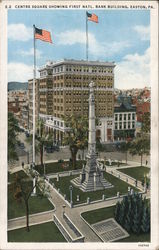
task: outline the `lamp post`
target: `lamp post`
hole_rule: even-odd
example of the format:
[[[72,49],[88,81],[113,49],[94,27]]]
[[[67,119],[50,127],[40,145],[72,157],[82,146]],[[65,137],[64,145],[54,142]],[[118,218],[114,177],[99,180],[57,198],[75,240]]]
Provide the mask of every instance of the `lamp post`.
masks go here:
[[[27,164],[29,164],[29,151],[27,151]]]
[[[72,185],[69,186],[70,194],[70,199],[71,209],[73,204],[72,198],[73,185],[72,187]]]
[[[33,187],[34,187],[32,195],[33,196],[37,195],[36,194],[36,185],[37,175],[35,173],[35,176],[33,178]],[[35,169],[35,163],[32,164],[32,169]]]
[[[46,165],[45,167],[45,161],[44,163],[44,176],[45,178],[46,168],[45,169]]]

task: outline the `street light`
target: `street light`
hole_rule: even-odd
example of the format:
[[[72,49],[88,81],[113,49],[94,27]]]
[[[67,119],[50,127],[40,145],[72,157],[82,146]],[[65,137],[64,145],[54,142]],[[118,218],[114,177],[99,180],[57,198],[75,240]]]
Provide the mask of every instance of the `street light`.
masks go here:
[[[33,187],[34,187],[32,195],[35,196],[36,194],[36,174],[33,178]],[[35,163],[32,163],[32,169],[35,169]]]
[[[73,186],[71,185],[69,186],[70,194],[70,200],[71,208],[73,204],[72,197]]]
[[[45,176],[46,170],[45,165],[45,161],[44,163],[44,178]]]
[[[27,151],[27,164],[29,164],[29,151]]]

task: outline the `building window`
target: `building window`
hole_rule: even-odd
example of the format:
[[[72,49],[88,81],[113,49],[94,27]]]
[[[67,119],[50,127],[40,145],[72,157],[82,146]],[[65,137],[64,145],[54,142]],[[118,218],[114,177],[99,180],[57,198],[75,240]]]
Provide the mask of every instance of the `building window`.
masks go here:
[[[118,123],[115,123],[115,128],[117,131],[118,127]]]
[[[135,113],[133,113],[132,116],[132,120],[135,120]]]
[[[118,115],[116,113],[115,115],[115,121],[119,120],[118,119]]]
[[[122,114],[119,115],[119,119],[121,122],[122,118]]]
[[[119,125],[119,129],[122,129],[122,123],[120,121]]]
[[[132,122],[132,128],[135,128],[135,122]]]
[[[126,120],[126,116],[128,115],[124,114],[124,120]]]
[[[132,119],[131,118],[131,114],[128,114],[128,120]]]
[[[130,129],[130,122],[128,122],[128,129]]]
[[[124,122],[124,129],[126,129],[126,122]]]

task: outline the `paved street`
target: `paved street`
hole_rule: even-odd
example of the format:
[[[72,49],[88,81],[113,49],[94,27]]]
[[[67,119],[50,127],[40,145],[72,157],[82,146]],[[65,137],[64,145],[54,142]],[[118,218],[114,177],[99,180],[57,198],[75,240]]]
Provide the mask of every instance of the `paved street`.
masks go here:
[[[8,167],[12,169],[16,166],[20,166],[23,161],[25,164],[33,162],[32,161],[32,145],[31,147],[30,143],[26,142],[27,137],[26,139],[25,133],[20,133],[19,136],[19,140],[24,143],[25,147],[24,150],[23,155],[19,155],[19,161]],[[62,159],[69,159],[71,156],[70,151],[68,146],[67,146],[63,148],[62,149],[61,147],[59,152],[55,151],[52,153],[48,153],[44,152],[44,162],[45,162]],[[99,157],[105,159],[103,158],[114,160],[118,160],[124,162],[126,162],[126,155],[127,154],[116,151],[114,152],[100,152],[100,153]],[[132,161],[136,162],[136,164],[140,165],[140,157],[136,155],[137,156],[133,156],[128,153],[127,157],[128,161]],[[146,162],[146,159],[148,162],[148,167],[150,164],[150,156],[145,156],[144,154],[143,159],[143,164],[147,163]],[[39,154],[36,154],[36,163],[40,163],[40,158]],[[79,151],[77,155],[77,159],[80,154],[81,158],[83,157],[83,151]],[[86,156],[87,152],[85,149],[84,153],[84,157]],[[28,151],[29,153],[29,154],[27,153]]]

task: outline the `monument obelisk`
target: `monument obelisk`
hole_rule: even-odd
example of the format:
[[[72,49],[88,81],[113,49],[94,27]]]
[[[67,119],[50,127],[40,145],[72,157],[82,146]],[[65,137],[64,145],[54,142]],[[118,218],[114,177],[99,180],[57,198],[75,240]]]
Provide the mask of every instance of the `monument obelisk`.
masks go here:
[[[90,90],[89,97],[89,131],[88,146],[88,150],[86,166],[84,167],[83,168],[81,174],[80,172],[80,176],[72,180],[72,184],[78,187],[83,191],[86,192],[91,191],[100,190],[112,187],[112,185],[108,182],[106,180],[103,176],[103,171],[100,167],[98,161],[97,163],[96,143],[96,135],[95,114],[95,106],[94,87],[95,87],[94,82],[90,81],[92,82],[89,85],[89,92]]]

